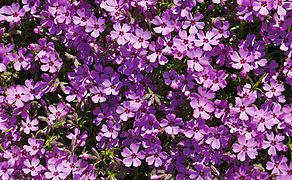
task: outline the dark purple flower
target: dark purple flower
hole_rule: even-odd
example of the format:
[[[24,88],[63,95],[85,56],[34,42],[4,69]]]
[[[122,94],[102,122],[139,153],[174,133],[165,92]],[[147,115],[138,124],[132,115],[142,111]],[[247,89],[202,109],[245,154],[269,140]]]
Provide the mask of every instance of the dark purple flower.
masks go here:
[[[165,132],[170,135],[177,135],[180,131],[181,130],[180,126],[184,124],[183,123],[182,118],[177,118],[175,114],[170,114],[166,115],[166,117],[168,119],[162,119],[160,125],[162,127],[163,127]]]

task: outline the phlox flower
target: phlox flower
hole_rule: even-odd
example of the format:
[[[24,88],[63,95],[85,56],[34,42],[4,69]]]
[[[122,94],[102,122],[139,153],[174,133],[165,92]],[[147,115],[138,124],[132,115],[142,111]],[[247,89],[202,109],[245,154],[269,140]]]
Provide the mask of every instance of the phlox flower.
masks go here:
[[[114,31],[111,31],[111,38],[117,40],[117,43],[120,45],[125,45],[131,38],[131,33],[129,33],[129,32],[131,28],[128,24],[124,24],[122,25],[119,23],[117,23],[113,25],[113,27]]]
[[[145,158],[144,150],[139,152],[139,145],[131,143],[133,144],[130,145],[130,149],[127,147],[125,147],[121,153],[123,157],[124,157],[123,162],[127,168],[128,167],[132,166],[137,167],[141,165],[141,160]]]
[[[212,50],[212,46],[218,45],[219,43],[219,41],[216,35],[218,34],[214,31],[209,31],[205,34],[203,31],[199,31],[196,35],[197,35],[198,39],[195,39],[194,42],[196,47],[199,47],[204,46],[202,47],[204,51],[208,51]]]
[[[239,153],[237,154],[237,158],[241,161],[245,161],[246,157],[246,153],[250,159],[255,159],[258,154],[257,149],[256,151],[257,146],[257,142],[252,138],[248,140],[247,141],[245,136],[239,136],[238,141],[238,143],[233,144],[232,148],[235,153]]]
[[[40,172],[40,171],[44,170],[44,168],[41,164],[40,166],[40,160],[37,158],[33,157],[31,160],[27,159],[23,163],[25,167],[22,168],[24,169],[22,169],[25,174],[31,174],[32,177],[37,176]]]

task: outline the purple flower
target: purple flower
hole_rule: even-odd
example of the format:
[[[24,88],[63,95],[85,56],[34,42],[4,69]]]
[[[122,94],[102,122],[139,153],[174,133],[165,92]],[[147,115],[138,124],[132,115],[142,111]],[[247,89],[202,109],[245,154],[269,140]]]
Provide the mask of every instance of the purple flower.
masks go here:
[[[43,141],[39,140],[37,140],[34,138],[30,138],[28,139],[29,147],[28,145],[24,145],[23,147],[26,151],[30,153],[31,156],[33,156],[37,154],[39,152],[44,150],[42,149],[41,149],[43,145]]]
[[[228,130],[228,129],[223,126],[219,126],[218,128],[211,127],[208,132],[208,136],[205,142],[208,144],[210,144],[213,149],[218,149],[222,146],[225,146],[230,138],[227,136]]]
[[[3,6],[0,10],[0,21],[4,20],[8,22],[13,22],[18,23],[25,14],[25,11],[22,7],[20,10],[20,4],[18,3],[14,3],[10,6]]]
[[[15,58],[15,61],[14,66],[15,70],[20,71],[21,67],[23,67],[23,69],[27,70],[29,69],[31,65],[30,64],[32,60],[32,56],[31,54],[25,55],[27,50],[23,48],[19,48],[18,50],[18,54]]]
[[[23,107],[25,102],[28,102],[30,99],[30,97],[28,89],[23,86],[19,85],[15,86],[17,87],[11,86],[7,91],[7,95],[6,99],[9,104],[13,104],[13,103],[18,107]]]
[[[287,171],[288,170],[287,161],[288,160],[285,156],[281,155],[281,156],[276,155],[271,157],[271,161],[268,161],[266,165],[267,170],[272,170],[272,174],[280,175]]]
[[[160,65],[165,65],[168,61],[168,60],[164,55],[164,51],[163,46],[159,45],[160,44],[155,44],[153,41],[149,46],[149,50],[153,51],[151,52],[150,53],[147,57],[148,60],[152,63],[156,62],[157,58]]]
[[[256,91],[252,91],[252,86],[249,84],[247,84],[242,87],[244,88],[242,88],[238,86],[237,89],[238,93],[237,93],[241,98],[242,96],[243,101],[247,101],[249,100],[253,102],[257,99],[258,96]]]
[[[202,118],[207,120],[208,119],[211,117],[209,113],[212,113],[215,109],[212,101],[209,100],[205,98],[195,98],[191,100],[190,104],[194,111],[193,112],[193,117],[197,118],[202,117]]]
[[[194,165],[195,169],[196,169],[194,174],[190,174],[192,175],[190,176],[192,179],[201,180],[209,180],[213,179],[212,176],[211,169],[208,167],[200,163],[197,163]]]
[[[67,25],[71,23],[72,19],[73,12],[68,8],[70,7],[64,6],[59,6],[57,9],[57,14],[55,20],[55,22],[62,23],[66,24]]]
[[[39,60],[43,63],[45,64],[41,65],[41,70],[46,72],[47,71],[51,72],[49,73],[54,73],[58,71],[61,67],[63,63],[62,64],[62,60],[58,58],[58,56],[54,53],[50,54],[49,57],[45,56],[44,56]]]
[[[136,125],[140,127],[143,132],[144,130],[146,134],[158,132],[159,130],[159,123],[155,116],[152,114],[146,114],[142,116],[140,120],[136,122]]]
[[[205,124],[203,119],[201,118],[197,119],[199,120],[192,120],[188,121],[183,132],[184,132],[184,135],[188,138],[193,138],[198,141],[202,140],[204,137],[207,131],[207,126]]]
[[[80,102],[81,102],[84,97],[86,96],[87,92],[87,91],[84,85],[82,83],[81,85],[73,81],[71,83],[72,87],[68,86],[65,87],[64,92],[66,95],[67,93],[66,99],[68,102],[72,102],[73,101],[77,98],[77,101]]]
[[[22,126],[21,129],[24,133],[29,134],[31,130],[32,131],[36,131],[40,128],[37,126],[39,122],[37,119],[31,119],[30,116],[27,116],[25,120],[26,121],[21,121]]]
[[[130,41],[133,45],[134,48],[138,49],[142,48],[140,47],[147,48],[149,46],[149,42],[146,40],[149,40],[151,37],[151,35],[149,31],[142,31],[144,30],[140,28],[136,28],[135,33],[135,35],[132,35],[130,39]]]
[[[188,60],[187,63],[188,67],[192,69],[193,69],[198,72],[203,71],[204,67],[210,65],[209,60],[209,58],[204,55],[203,56],[203,51],[199,48],[195,49],[194,49],[187,51],[187,56],[192,60]]]
[[[278,179],[276,180],[280,179],[278,180],[284,180],[291,179],[292,177],[292,164],[290,161],[290,165],[285,173],[285,170],[283,174],[276,177]]]
[[[187,17],[190,13],[190,12],[192,9],[192,7],[196,6],[196,1],[192,1],[178,0],[174,0],[174,4],[176,5],[174,9],[174,14],[178,14],[182,17]]]
[[[233,52],[230,56],[231,60],[233,61],[232,66],[232,67],[236,69],[241,69],[242,67],[244,71],[247,72],[248,72],[253,69],[252,65],[250,64],[254,62],[254,59],[252,55],[245,49],[239,49],[239,55],[237,52]]]
[[[118,78],[113,76],[109,81],[109,79],[105,79],[102,84],[104,88],[104,90],[103,90],[106,95],[111,95],[111,94],[116,96],[117,95],[119,94],[119,90],[122,84],[120,83]]]
[[[8,180],[12,178],[12,175],[11,177],[12,173],[16,170],[11,166],[10,167],[7,161],[3,161],[5,162],[1,162],[0,165],[0,177],[4,180]]]
[[[67,169],[64,171],[68,172],[72,172],[74,177],[75,173],[76,174],[80,173],[80,171],[83,171],[79,169],[86,167],[87,165],[88,164],[80,159],[78,160],[76,156],[71,156],[68,161],[62,161],[62,165]]]
[[[110,12],[110,14],[111,16],[116,18],[117,19],[123,19],[124,17],[123,11],[123,7],[125,3],[124,0],[112,0],[108,1],[101,1],[100,7],[105,9],[106,11]]]
[[[256,109],[253,105],[251,108],[250,106],[252,103],[252,101],[248,100],[243,100],[238,97],[236,97],[235,100],[236,102],[236,106],[232,108],[231,109],[231,113],[234,114],[239,114],[239,118],[242,120],[248,120],[249,118],[248,114],[249,115],[251,115],[251,116],[255,114],[256,110]]]
[[[127,33],[130,31],[131,27],[127,24],[120,25],[122,24],[119,23],[117,23],[113,25],[113,27],[114,31],[111,31],[111,38],[117,40],[117,43],[120,45],[125,45],[131,38],[131,33]]]
[[[285,16],[287,13],[286,9],[288,6],[289,2],[281,0],[277,0],[277,1],[273,3],[275,4],[273,4],[275,9],[277,9],[277,14],[283,16]]]
[[[152,149],[147,153],[151,156],[148,156],[146,159],[146,163],[147,161],[148,165],[153,165],[153,163],[155,167],[159,167],[162,166],[163,160],[164,160],[168,157],[167,156],[166,152],[162,151],[161,150],[161,146],[157,146],[159,147],[150,148]]]
[[[173,114],[167,114],[166,118],[168,119],[162,119],[160,125],[162,127],[163,127],[165,132],[170,135],[176,135],[181,131],[180,126],[184,124],[183,123],[182,118],[176,118],[176,115],[172,113]]]
[[[225,38],[229,37],[230,33],[228,30],[230,26],[229,22],[227,21],[221,22],[223,21],[218,20],[214,22],[215,29],[213,30],[217,31],[218,34],[217,37],[220,38],[224,37]]]
[[[95,95],[91,97],[92,101],[95,103],[102,103],[106,101],[106,96],[102,87],[92,86],[94,87],[90,88],[90,92],[94,94]]]
[[[132,166],[137,167],[141,165],[141,160],[145,158],[144,152],[142,151],[138,152],[139,150],[139,145],[131,143],[133,144],[130,145],[130,149],[127,147],[124,148],[121,154],[122,154],[123,158],[124,156],[123,162],[127,168],[128,167]]]
[[[262,109],[258,110],[254,112],[253,122],[258,125],[257,128],[257,129],[259,132],[263,132],[267,129],[271,129],[274,124],[272,120],[272,116],[270,112],[266,110]]]
[[[19,147],[16,146],[12,146],[11,149],[7,150],[6,149],[3,155],[4,158],[8,160],[8,164],[12,166],[13,166],[20,160],[20,156],[21,152]]]
[[[83,180],[92,179],[97,179],[97,175],[94,171],[95,169],[93,164],[89,164],[88,166],[84,168],[85,170],[83,172],[82,176],[79,178],[78,174],[77,173],[76,179],[80,179],[82,180],[85,179]]]
[[[265,93],[265,94],[268,98],[272,98],[274,96],[276,97],[281,95],[284,90],[285,90],[283,85],[279,84],[278,83],[276,80],[272,79],[270,80],[270,84],[266,83],[263,85],[263,89],[268,92]]]
[[[2,72],[6,71],[6,68],[8,67],[6,67],[9,62],[10,62],[10,58],[4,54],[6,54],[6,53],[1,46],[0,44],[0,72]]]
[[[168,34],[173,31],[174,27],[174,22],[167,17],[167,15],[160,17],[159,16],[155,16],[155,17],[151,22],[156,25],[159,26],[154,28],[153,29],[156,33],[160,33],[164,36]]]
[[[95,38],[99,37],[101,32],[102,33],[105,29],[105,20],[102,18],[101,17],[97,19],[95,16],[92,16],[87,22],[87,23],[85,31],[86,32],[90,33],[91,36]]]
[[[51,123],[53,124],[53,121],[57,119],[59,119],[66,115],[68,113],[68,109],[67,108],[63,102],[59,102],[57,105],[57,109],[54,105],[50,105],[48,108],[51,113],[50,115],[49,113],[49,117],[48,117]]]
[[[284,148],[284,144],[280,141],[282,141],[286,138],[284,136],[278,135],[274,136],[274,134],[272,131],[270,134],[266,134],[266,139],[268,140],[265,140],[263,144],[263,148],[265,149],[269,148],[268,153],[268,154],[272,156],[275,155],[276,155],[276,148],[278,151],[282,151]]]
[[[73,17],[73,23],[77,25],[84,26],[86,26],[87,22],[87,20],[91,18],[93,15],[93,13],[91,9],[87,9],[83,8],[81,9],[77,9],[76,13],[78,13],[74,16]]]
[[[61,163],[59,164],[55,164],[57,165],[51,164],[47,166],[49,167],[47,167],[49,171],[45,172],[45,174],[44,174],[47,179],[57,180],[62,179],[64,179],[70,174],[64,170],[66,170],[62,164]]]
[[[68,133],[68,135],[66,135],[67,138],[72,140],[71,146],[72,144],[74,150],[77,146],[81,146],[81,147],[85,145],[86,144],[86,140],[88,137],[88,135],[86,131],[84,131],[81,135],[80,128],[75,128],[74,130],[74,134],[72,133]]]
[[[212,50],[212,46],[210,45],[216,46],[214,45],[218,45],[219,42],[216,35],[218,34],[213,31],[208,31],[205,36],[205,33],[203,31],[199,31],[197,34],[198,39],[195,39],[194,42],[196,47],[200,47],[203,46],[203,50],[208,51]]]
[[[135,112],[137,112],[138,108],[135,104],[130,105],[132,104],[131,103],[127,101],[126,101],[122,103],[122,106],[118,106],[116,111],[119,115],[120,113],[120,119],[124,121],[126,121],[130,118],[134,117],[135,116]]]
[[[32,177],[39,175],[40,171],[41,171],[45,168],[41,165],[40,164],[40,160],[37,158],[33,157],[31,160],[27,159],[23,163],[25,167],[22,168],[24,169],[22,169],[25,174],[31,174],[31,176],[34,176]]]
[[[206,80],[204,84],[204,87],[210,88],[213,92],[217,91],[221,88],[222,89],[226,87],[227,83],[225,79],[226,79],[228,75],[226,74],[225,73],[223,70],[219,70],[218,72],[210,72],[210,79]]]
[[[245,161],[246,157],[246,153],[250,159],[255,159],[258,154],[257,149],[256,151],[257,145],[256,141],[252,138],[248,140],[247,140],[245,136],[239,136],[238,141],[238,143],[233,144],[232,148],[235,153],[239,153],[237,155],[238,160],[243,161]]]
[[[110,138],[116,139],[118,137],[118,133],[121,129],[121,125],[117,123],[115,123],[112,121],[107,121],[107,125],[103,124],[101,130],[101,131],[105,137]]]
[[[252,6],[254,11],[258,11],[260,13],[258,14],[264,15],[268,15],[270,10],[273,8],[273,1],[271,0],[257,0],[253,2]]]
[[[175,46],[179,49],[183,51],[185,51],[189,49],[192,49],[193,47],[193,40],[195,37],[195,35],[193,34],[188,35],[186,31],[184,30],[180,31],[179,32],[179,37],[174,38],[173,42],[174,46]]]
[[[205,16],[201,15],[203,14],[197,13],[193,16],[191,12],[190,14],[189,12],[188,17],[186,21],[184,21],[182,28],[185,29],[189,28],[189,33],[192,34],[197,34],[199,28],[200,31],[201,30],[204,28],[205,24],[204,22],[198,21],[200,20]]]
[[[176,71],[174,70],[169,71],[171,72],[165,72],[163,75],[163,79],[164,77],[165,84],[169,85],[173,88],[176,89],[178,88],[180,84],[180,80],[178,75]]]
[[[41,92],[40,83],[38,82],[37,81],[36,85],[32,79],[29,80],[28,78],[25,82],[25,85],[29,92],[30,100],[39,99],[41,98]]]

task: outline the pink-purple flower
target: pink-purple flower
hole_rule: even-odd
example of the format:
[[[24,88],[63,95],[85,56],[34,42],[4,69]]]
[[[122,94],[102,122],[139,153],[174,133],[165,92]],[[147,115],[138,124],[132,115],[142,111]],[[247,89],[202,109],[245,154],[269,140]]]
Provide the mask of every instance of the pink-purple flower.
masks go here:
[[[139,151],[139,145],[133,143],[133,144],[130,145],[130,149],[127,147],[124,148],[121,154],[122,154],[123,158],[124,156],[123,162],[127,168],[128,167],[132,166],[136,167],[140,166],[142,162],[140,161],[143,160],[145,157],[145,155],[143,151]]]
[[[257,145],[256,141],[252,138],[247,140],[245,136],[239,136],[238,141],[238,143],[233,144],[232,148],[235,153],[239,153],[237,155],[238,160],[243,161],[245,161],[247,156],[251,159],[255,159],[258,154],[257,149]]]

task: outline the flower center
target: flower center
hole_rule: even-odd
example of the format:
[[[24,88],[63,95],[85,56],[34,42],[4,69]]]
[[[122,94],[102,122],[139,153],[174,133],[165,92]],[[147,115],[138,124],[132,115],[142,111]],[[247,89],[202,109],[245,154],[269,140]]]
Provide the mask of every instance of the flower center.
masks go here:
[[[199,106],[198,109],[201,113],[202,112],[204,111],[204,108],[201,106]]]
[[[60,110],[59,112],[58,110],[56,113],[56,116],[60,116],[61,114]]]
[[[13,17],[18,17],[19,14],[16,12],[14,12],[13,15]]]
[[[263,7],[266,7],[267,5],[267,1],[266,3],[265,1],[261,3],[262,8]]]
[[[120,31],[119,34],[120,36],[124,36],[124,31]]]
[[[115,89],[116,87],[117,86],[113,85],[112,84],[111,89]]]
[[[184,39],[183,42],[184,44],[188,44],[189,41],[186,39]]]
[[[243,145],[242,148],[243,151],[246,152],[248,147],[245,145]]]
[[[206,38],[204,38],[203,41],[204,43],[208,43],[210,41]]]
[[[240,61],[241,64],[245,64],[246,63],[246,59],[242,58]]]
[[[22,98],[21,97],[20,94],[15,94],[15,98],[18,99]]]
[[[125,113],[129,114],[131,112],[127,107],[125,110]]]
[[[24,60],[25,59],[21,57],[17,60],[20,62],[23,62]]]
[[[86,22],[87,18],[86,20],[86,17],[82,17],[81,21]]]

